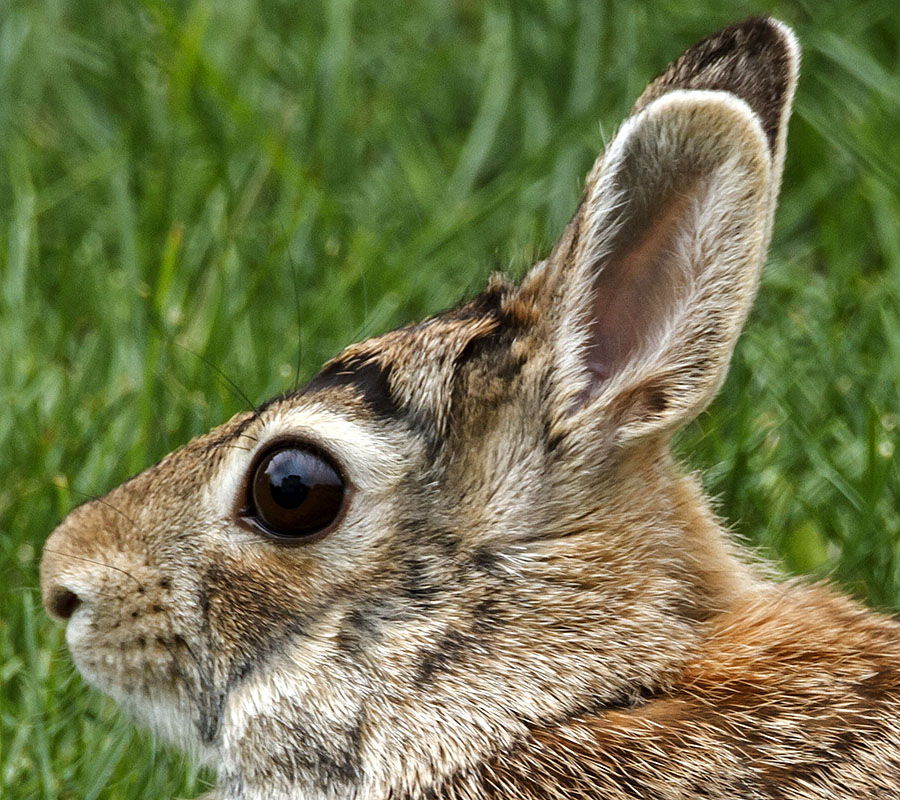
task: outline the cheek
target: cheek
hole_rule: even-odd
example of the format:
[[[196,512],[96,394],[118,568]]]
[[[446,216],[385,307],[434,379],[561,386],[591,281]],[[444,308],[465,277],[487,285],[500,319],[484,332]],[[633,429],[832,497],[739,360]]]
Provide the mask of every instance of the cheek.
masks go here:
[[[291,563],[289,570],[282,564],[268,562],[249,564],[245,561],[239,564],[220,559],[205,571],[198,597],[203,629],[207,632],[213,649],[224,656],[227,685],[232,686],[255,671],[275,655],[282,653],[293,641],[307,639],[327,607],[306,582],[303,568]]]
[[[221,749],[239,760],[248,752],[265,752],[269,756],[266,766],[270,783],[300,783],[319,787],[316,797],[351,796],[350,786],[360,775],[362,738],[365,725],[364,698],[371,695],[363,676],[354,673],[351,666],[334,661],[330,641],[317,638],[288,654],[288,658],[245,680],[229,696],[223,719]]]

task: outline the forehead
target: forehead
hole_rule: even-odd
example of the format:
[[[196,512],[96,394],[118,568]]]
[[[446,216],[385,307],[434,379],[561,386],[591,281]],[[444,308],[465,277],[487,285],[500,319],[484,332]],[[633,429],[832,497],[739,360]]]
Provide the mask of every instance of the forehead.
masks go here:
[[[297,392],[272,400],[256,413],[260,418],[282,411],[284,407],[313,402],[332,407],[353,418],[375,418],[386,421],[412,417],[422,423],[428,418],[438,423],[449,401],[453,380],[469,345],[495,331],[500,323],[496,316],[468,304],[451,312],[351,345],[326,365],[307,385]]]

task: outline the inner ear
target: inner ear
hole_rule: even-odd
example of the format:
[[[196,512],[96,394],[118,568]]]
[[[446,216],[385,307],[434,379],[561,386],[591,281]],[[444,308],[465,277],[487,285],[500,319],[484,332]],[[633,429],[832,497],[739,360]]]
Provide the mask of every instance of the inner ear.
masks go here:
[[[657,187],[663,197],[631,197],[623,203],[622,216],[627,222],[620,225],[613,238],[612,245],[596,268],[592,291],[591,319],[585,358],[594,383],[594,394],[609,379],[659,346],[689,291],[691,272],[687,250],[691,237],[689,228],[694,218],[700,180],[695,176],[683,175],[668,186]]]
[[[674,92],[654,102],[627,122],[591,175],[580,215],[578,241],[565,261],[569,269],[566,313],[571,323],[561,332],[562,341],[575,346],[565,362],[585,379],[573,409],[601,409],[619,421],[621,436],[668,429],[684,422],[704,408],[723,379],[731,353],[755,291],[771,214],[770,165],[766,139],[758,121],[743,101],[716,92]]]

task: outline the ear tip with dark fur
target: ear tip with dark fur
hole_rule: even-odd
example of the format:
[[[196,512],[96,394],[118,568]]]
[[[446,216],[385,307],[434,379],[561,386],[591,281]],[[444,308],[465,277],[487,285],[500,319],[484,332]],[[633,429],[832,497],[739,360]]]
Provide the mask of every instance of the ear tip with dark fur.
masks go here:
[[[799,72],[800,49],[793,31],[785,24],[771,17],[754,17],[720,30],[690,48],[650,85],[635,104],[634,112],[639,111],[652,101],[673,90],[713,90],[730,92],[747,103],[760,120],[773,155],[777,160],[781,155],[783,133]]]

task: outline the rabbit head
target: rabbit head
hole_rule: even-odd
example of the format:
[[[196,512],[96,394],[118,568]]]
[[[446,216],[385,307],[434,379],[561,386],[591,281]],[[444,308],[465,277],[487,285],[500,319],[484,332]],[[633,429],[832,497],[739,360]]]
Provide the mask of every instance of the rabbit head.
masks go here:
[[[718,388],[754,295],[772,226],[798,58],[792,33],[775,20],[757,18],[721,31],[688,51],[646,90],[589,175],[580,205],[556,247],[517,285],[495,276],[485,291],[449,312],[348,347],[303,388],[232,419],[110,492],[75,509],[49,538],[42,560],[42,591],[48,612],[67,621],[67,642],[82,674],[141,721],[217,766],[222,797],[426,797],[446,778],[513,744],[526,730],[589,709],[623,705],[666,686],[697,649],[705,622],[751,590],[757,579],[733,552],[693,479],[680,473],[667,452],[671,434],[705,408]]]

